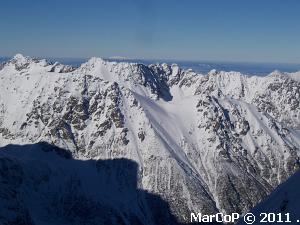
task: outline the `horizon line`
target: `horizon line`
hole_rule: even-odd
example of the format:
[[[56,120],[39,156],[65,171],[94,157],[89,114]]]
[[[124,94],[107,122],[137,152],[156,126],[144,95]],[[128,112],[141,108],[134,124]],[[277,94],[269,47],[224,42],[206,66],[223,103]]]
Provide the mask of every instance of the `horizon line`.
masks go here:
[[[0,58],[10,59],[14,57],[17,54],[21,54],[26,57],[36,58],[41,59],[65,59],[80,60],[84,60],[88,61],[90,59],[94,57],[96,58],[100,58],[106,60],[126,61],[127,60],[133,61],[134,60],[152,61],[156,61],[165,62],[163,61],[171,62],[173,61],[174,63],[179,62],[183,62],[204,63],[235,63],[240,64],[238,63],[251,64],[283,64],[296,65],[300,65],[300,62],[284,62],[266,61],[236,60],[231,60],[209,59],[187,59],[165,58],[146,58],[142,57],[140,58],[136,57],[110,56],[111,57],[103,56],[86,56],[82,57],[76,56],[57,56],[59,57],[53,56],[33,56],[21,53],[17,53],[10,56],[1,56],[0,54]]]

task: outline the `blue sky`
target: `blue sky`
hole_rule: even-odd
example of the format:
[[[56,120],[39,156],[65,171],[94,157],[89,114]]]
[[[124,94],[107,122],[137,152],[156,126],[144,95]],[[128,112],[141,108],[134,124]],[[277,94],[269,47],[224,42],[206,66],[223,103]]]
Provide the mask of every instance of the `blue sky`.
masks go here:
[[[132,58],[159,59],[200,60],[225,61],[267,62],[300,63],[300,0],[177,0],[117,0],[71,0],[10,0],[1,2],[0,11],[0,55],[7,56],[20,52],[26,55],[49,57],[84,57],[99,56],[103,57],[120,56]]]

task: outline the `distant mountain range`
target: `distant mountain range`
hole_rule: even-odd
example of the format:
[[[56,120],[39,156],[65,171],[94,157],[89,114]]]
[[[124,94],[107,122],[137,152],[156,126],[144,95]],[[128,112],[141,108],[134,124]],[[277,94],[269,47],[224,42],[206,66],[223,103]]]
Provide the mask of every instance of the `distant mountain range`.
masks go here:
[[[228,62],[201,61],[175,60],[152,60],[134,59],[123,57],[116,56],[114,57],[107,58],[104,60],[110,61],[123,62],[149,64],[162,63],[166,63],[170,64],[175,63],[185,70],[190,69],[196,72],[205,74],[214,69],[221,71],[228,71],[226,72],[235,71],[240,72],[244,74],[251,75],[258,75],[263,76],[268,74],[276,70],[287,72],[295,72],[300,71],[300,64],[276,63],[264,63]],[[57,61],[61,63],[75,67],[79,67],[79,66],[84,63],[89,59],[85,58],[48,58],[49,61],[55,62]],[[7,61],[11,58],[8,57],[0,57],[0,63]]]
[[[275,71],[267,76],[247,76],[239,72],[228,72],[213,70],[203,75],[174,64],[149,64],[109,61],[93,57],[78,67],[17,55],[0,66],[0,164],[0,224],[52,225],[63,224],[69,225],[134,224],[173,224],[190,222],[190,212],[200,212],[204,214],[227,213],[243,214],[249,211],[298,170],[300,149],[300,72],[292,73]]]

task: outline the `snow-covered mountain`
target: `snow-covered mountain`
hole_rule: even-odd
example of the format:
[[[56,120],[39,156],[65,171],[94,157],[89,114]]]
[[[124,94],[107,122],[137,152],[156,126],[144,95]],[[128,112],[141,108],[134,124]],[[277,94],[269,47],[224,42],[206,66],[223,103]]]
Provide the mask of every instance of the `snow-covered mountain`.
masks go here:
[[[45,142],[70,152],[73,158],[80,161],[97,160],[128,159],[137,163],[137,187],[159,197],[170,205],[170,212],[181,222],[189,222],[191,212],[200,212],[204,214],[237,212],[244,213],[248,211],[264,198],[276,187],[290,176],[299,168],[300,134],[300,88],[299,73],[289,74],[276,71],[265,77],[246,76],[237,72],[219,72],[214,70],[205,75],[182,69],[176,65],[158,64],[148,66],[136,63],[110,62],[97,58],[92,58],[77,68],[18,55],[0,67],[0,143],[2,147],[8,144],[25,145],[41,142]],[[23,155],[19,152],[15,157],[17,161]],[[34,195],[33,200],[38,206],[38,197]],[[134,215],[141,215],[136,210]],[[24,173],[26,177],[32,175]]]

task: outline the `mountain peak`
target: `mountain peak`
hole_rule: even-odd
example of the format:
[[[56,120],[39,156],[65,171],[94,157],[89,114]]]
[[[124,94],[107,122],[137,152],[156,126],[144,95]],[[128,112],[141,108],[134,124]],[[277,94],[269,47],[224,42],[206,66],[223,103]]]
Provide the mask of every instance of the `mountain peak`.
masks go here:
[[[208,74],[209,75],[215,75],[219,72],[215,69],[213,69],[209,71]]]
[[[103,63],[105,60],[103,58],[97,57],[91,57],[87,62],[88,64]]]
[[[18,53],[6,63],[5,64],[6,66],[15,68],[18,71],[20,71],[24,69],[28,69],[32,67],[32,66],[38,68],[43,68],[51,64],[45,59],[41,59],[33,58],[28,56],[24,56],[23,54]]]
[[[30,58],[23,55],[19,53],[17,53],[12,59],[11,61],[17,62],[21,64],[24,64],[28,62]]]
[[[15,59],[23,59],[27,58],[25,57],[20,53],[16,53],[18,54],[14,54],[16,55],[12,58]]]

